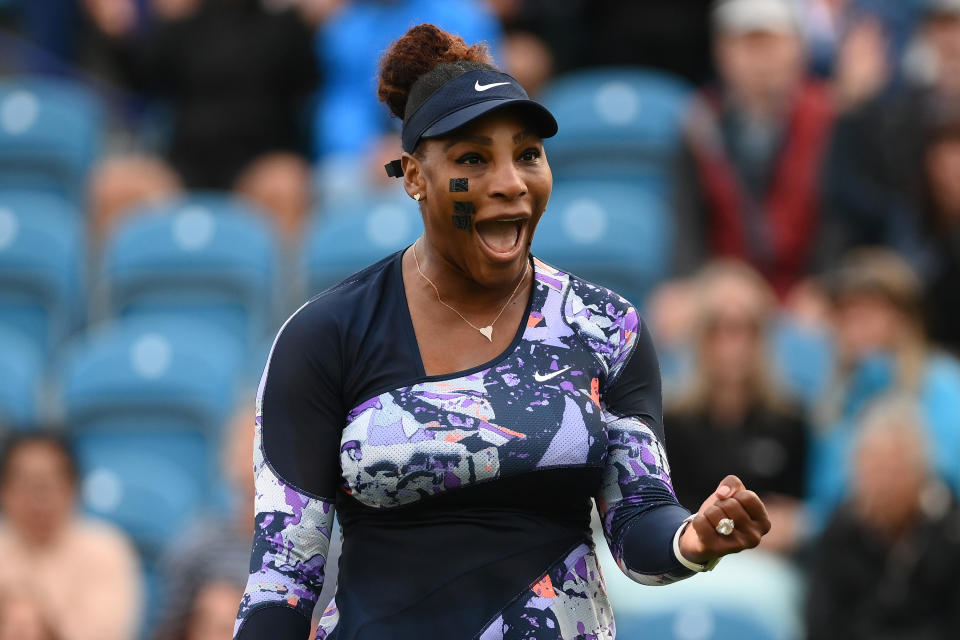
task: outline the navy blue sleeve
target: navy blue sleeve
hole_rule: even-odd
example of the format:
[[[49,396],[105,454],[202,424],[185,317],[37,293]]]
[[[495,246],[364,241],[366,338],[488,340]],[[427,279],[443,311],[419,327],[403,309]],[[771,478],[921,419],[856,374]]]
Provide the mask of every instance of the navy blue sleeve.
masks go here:
[[[664,443],[660,371],[651,336],[631,306],[620,321],[621,329],[611,345],[610,366],[602,397],[609,444],[603,472],[602,487],[597,499],[605,536],[613,556],[626,575],[637,582],[654,585],[667,584],[690,576],[694,573],[681,565],[673,553],[673,538],[689,512],[678,503],[672,486]]]
[[[339,439],[344,416],[340,386],[340,359],[337,327],[324,311],[322,299],[307,304],[283,326],[274,344],[258,391],[254,450],[255,496],[255,528],[248,583],[240,607],[233,636],[238,640],[301,640],[309,634],[311,615],[323,585],[324,570],[334,516],[334,497],[339,470]]]

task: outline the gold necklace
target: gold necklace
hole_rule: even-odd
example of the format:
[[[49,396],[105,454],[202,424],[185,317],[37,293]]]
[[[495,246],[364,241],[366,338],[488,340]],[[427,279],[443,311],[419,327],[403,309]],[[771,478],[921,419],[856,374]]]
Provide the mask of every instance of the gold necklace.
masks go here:
[[[493,326],[499,319],[502,315],[506,308],[514,298],[521,285],[525,280],[529,267],[528,263],[520,280],[511,295],[508,299],[492,322],[488,325],[483,327],[478,327],[471,322],[465,317],[455,308],[442,300],[437,286],[422,272],[418,258],[415,243],[413,246],[413,253],[417,269],[420,276],[434,289],[438,302],[458,315],[464,322],[484,336],[488,341],[492,342]]]

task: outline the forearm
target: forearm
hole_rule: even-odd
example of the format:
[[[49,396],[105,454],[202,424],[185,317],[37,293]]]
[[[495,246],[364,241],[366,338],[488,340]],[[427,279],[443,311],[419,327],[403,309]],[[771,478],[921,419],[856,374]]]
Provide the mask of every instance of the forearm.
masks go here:
[[[604,532],[613,556],[626,575],[636,582],[652,585],[667,584],[690,576],[693,572],[683,567],[673,552],[673,539],[689,512],[678,503],[669,480],[665,455],[659,441],[653,432],[637,418],[614,418],[608,424],[610,446],[600,501]]]
[[[256,486],[256,522],[248,583],[241,603],[235,628],[235,637],[239,640],[254,640],[303,638],[308,633],[312,612],[323,585],[324,568],[330,540],[333,517],[332,501],[306,495],[283,481],[264,460],[260,440],[260,428],[258,424],[255,460]]]
[[[625,574],[635,581],[643,584],[658,585],[668,584],[688,577],[694,573],[682,565],[674,553],[673,541],[689,512],[678,504],[665,504],[646,511],[634,518],[622,529],[618,540],[614,543],[617,549],[616,560]]]

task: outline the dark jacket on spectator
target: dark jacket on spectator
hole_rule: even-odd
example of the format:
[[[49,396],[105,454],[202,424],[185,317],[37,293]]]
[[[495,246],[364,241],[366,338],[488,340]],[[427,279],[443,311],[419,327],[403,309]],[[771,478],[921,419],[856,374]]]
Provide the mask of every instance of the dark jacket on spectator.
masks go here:
[[[930,238],[924,271],[925,287],[925,305],[928,327],[928,335],[931,340],[949,350],[956,356],[960,358],[960,231],[955,231],[952,235]]]
[[[274,11],[266,9],[258,0],[204,0],[198,10],[189,17],[155,25],[144,34],[135,34],[114,44],[115,58],[126,82],[135,90],[150,93],[169,101],[173,110],[173,127],[168,157],[190,188],[228,188],[244,166],[261,154],[274,151],[298,151],[307,148],[308,138],[304,129],[306,101],[317,87],[318,75],[311,31],[294,10]]]
[[[960,620],[960,510],[953,504],[936,515],[929,515],[901,540],[892,544],[859,520],[849,506],[840,508],[814,550],[806,612],[808,636],[811,640],[934,640],[956,638]]]
[[[828,146],[823,177],[825,244],[821,249],[821,258],[825,265],[835,264],[848,250],[862,246],[886,246],[910,255],[917,250],[921,228],[923,154],[927,130],[940,102],[931,90],[920,87],[909,87],[892,96],[884,94],[849,112],[838,117]]]
[[[743,422],[737,425],[719,425],[709,411],[701,409],[688,411],[678,410],[668,411],[664,418],[673,481],[678,500],[689,509],[696,511],[704,499],[711,494],[727,474],[735,474],[752,490],[762,497],[771,493],[798,499],[803,498],[806,458],[806,426],[799,413],[789,409],[770,409],[757,406],[749,410]]]
[[[726,106],[720,96],[712,92],[705,93],[692,113],[688,129],[688,164],[682,172],[678,206],[681,222],[681,271],[697,266],[708,256],[727,256],[746,260],[765,275],[779,295],[785,294],[810,268],[820,219],[820,164],[833,121],[833,114],[828,93],[823,86],[810,82],[799,91],[790,114],[779,131],[774,131],[762,150],[752,143],[751,124],[740,114]]]

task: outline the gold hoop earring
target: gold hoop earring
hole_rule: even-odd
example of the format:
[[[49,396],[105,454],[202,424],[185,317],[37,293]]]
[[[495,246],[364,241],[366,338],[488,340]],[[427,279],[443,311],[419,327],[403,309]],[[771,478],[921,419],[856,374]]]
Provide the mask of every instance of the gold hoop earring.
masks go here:
[[[419,202],[421,199],[421,195],[422,194],[418,193],[414,195],[414,199]]]

